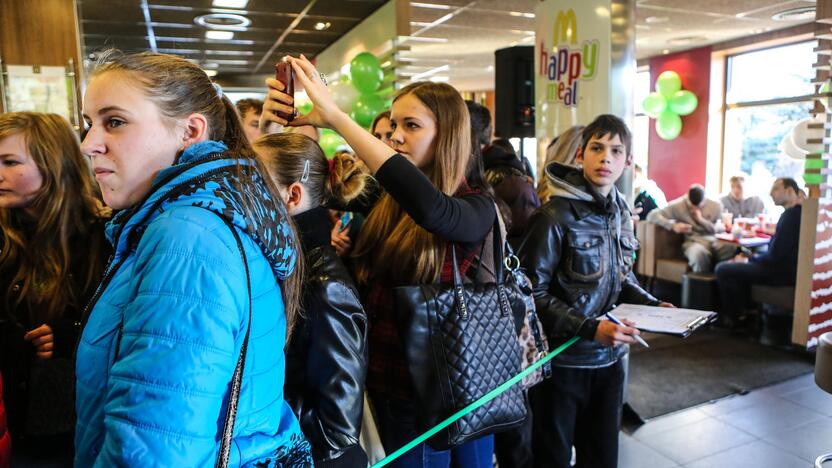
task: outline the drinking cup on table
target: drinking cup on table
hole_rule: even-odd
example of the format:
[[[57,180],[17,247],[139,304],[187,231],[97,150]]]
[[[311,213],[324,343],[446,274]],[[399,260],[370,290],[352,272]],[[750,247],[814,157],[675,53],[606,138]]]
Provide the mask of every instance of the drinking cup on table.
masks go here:
[[[732,224],[733,220],[733,214],[730,212],[725,211],[721,215],[721,220],[723,224],[725,227],[726,231],[731,231]]]

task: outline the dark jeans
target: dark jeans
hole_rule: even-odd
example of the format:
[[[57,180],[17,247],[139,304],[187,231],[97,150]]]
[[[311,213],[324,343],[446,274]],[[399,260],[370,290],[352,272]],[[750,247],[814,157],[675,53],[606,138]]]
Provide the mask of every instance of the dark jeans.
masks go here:
[[[715,271],[720,292],[721,304],[720,313],[731,318],[738,317],[744,313],[750,299],[750,292],[752,284],[778,286],[795,285],[795,278],[783,274],[781,269],[757,263],[746,263],[724,262],[717,265]]]
[[[494,436],[488,435],[449,450],[435,450],[425,443],[420,444],[386,466],[393,468],[493,468]],[[413,403],[405,400],[389,399],[379,395],[371,395],[377,419],[379,434],[387,455],[391,454],[420,435],[416,420],[416,409]]]
[[[553,367],[553,376],[531,389],[529,395],[533,415],[533,440],[534,466],[541,468],[570,468],[573,445],[576,451],[578,468],[616,468],[618,461],[618,441],[621,417],[624,377],[623,364],[619,361],[610,366],[594,369]]]
[[[532,440],[533,416],[530,408],[527,412],[527,417],[521,426],[506,431],[500,432],[494,435],[495,454],[500,468],[533,468]]]

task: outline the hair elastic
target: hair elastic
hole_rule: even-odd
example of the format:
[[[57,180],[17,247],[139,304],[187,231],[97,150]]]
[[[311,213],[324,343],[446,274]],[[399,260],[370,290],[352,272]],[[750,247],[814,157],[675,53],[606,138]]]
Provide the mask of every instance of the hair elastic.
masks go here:
[[[335,187],[336,183],[335,171],[334,170],[335,162],[335,158],[333,155],[333,158],[329,159],[328,162],[328,168],[330,184],[331,187]]]
[[[304,166],[302,175],[299,182],[303,183],[307,182],[309,178],[310,174],[310,160],[306,159],[304,162]]]
[[[224,95],[222,88],[218,83],[214,82],[212,84],[219,98],[222,99]]]

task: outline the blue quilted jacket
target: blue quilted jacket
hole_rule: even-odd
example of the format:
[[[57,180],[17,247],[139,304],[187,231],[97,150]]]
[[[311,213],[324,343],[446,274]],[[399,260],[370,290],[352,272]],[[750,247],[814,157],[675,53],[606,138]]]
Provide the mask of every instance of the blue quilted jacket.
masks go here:
[[[279,280],[286,278],[294,268],[297,253],[284,210],[270,203],[258,203],[250,216],[244,215],[240,195],[230,185],[236,160],[223,158],[224,144],[206,141],[188,148],[175,165],[159,173],[146,199],[133,208],[118,213],[106,228],[115,252],[84,329],[77,353],[77,394],[76,467],[156,466],[185,467],[213,466],[217,456],[231,380],[249,320],[245,270],[235,239],[222,217],[233,223],[241,236],[249,265],[253,306],[250,337],[229,466],[300,466],[309,461],[309,449],[296,419],[283,397],[286,324]],[[268,193],[259,174],[245,161],[257,184],[260,199]]]

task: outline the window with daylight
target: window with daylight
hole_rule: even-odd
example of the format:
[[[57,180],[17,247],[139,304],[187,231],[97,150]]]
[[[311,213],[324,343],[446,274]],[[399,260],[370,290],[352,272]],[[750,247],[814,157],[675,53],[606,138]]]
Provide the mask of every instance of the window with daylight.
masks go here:
[[[650,123],[650,119],[644,112],[642,105],[644,98],[651,92],[651,79],[649,69],[637,71],[636,75],[634,95],[635,113],[632,130],[633,138],[633,147],[634,163],[642,167],[646,175],[648,160],[649,130]]]
[[[746,193],[760,195],[765,201],[771,185],[775,177],[792,177],[801,182],[803,162],[785,155],[779,148],[782,140],[799,121],[809,118],[812,101],[814,72],[812,65],[817,60],[813,48],[817,45],[814,40],[729,56],[727,61],[726,103],[721,185],[722,192],[728,190],[730,177],[740,172],[748,174]]]

